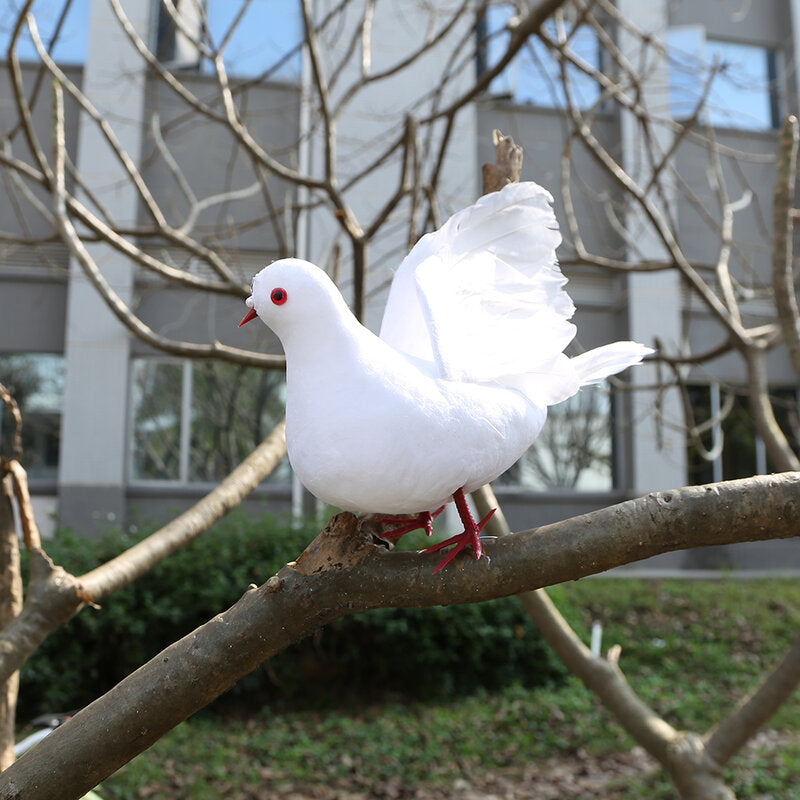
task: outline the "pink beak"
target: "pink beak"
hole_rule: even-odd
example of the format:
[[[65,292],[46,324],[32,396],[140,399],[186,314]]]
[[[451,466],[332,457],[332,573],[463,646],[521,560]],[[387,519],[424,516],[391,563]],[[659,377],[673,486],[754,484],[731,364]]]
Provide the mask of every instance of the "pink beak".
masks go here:
[[[254,308],[250,308],[240,323],[238,327],[240,327],[257,317],[257,314]]]

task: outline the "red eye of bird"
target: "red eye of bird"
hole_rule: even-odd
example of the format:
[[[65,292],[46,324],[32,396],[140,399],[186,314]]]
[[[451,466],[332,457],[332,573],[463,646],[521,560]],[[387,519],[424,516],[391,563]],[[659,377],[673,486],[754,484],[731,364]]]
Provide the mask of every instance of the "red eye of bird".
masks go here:
[[[284,289],[280,288],[274,288],[271,293],[270,298],[273,303],[277,305],[281,305],[285,303],[287,299],[287,293]]]

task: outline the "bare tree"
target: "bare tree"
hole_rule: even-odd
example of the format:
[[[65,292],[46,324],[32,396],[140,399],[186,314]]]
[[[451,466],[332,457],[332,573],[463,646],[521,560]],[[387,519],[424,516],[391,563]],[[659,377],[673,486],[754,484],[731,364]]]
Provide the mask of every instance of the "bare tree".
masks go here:
[[[50,55],[54,42],[43,42],[26,1],[11,36],[7,56],[16,114],[1,136],[0,163],[19,226],[0,235],[0,244],[41,249],[60,242],[123,326],[153,349],[191,359],[215,359],[241,367],[283,368],[283,357],[218,342],[188,341],[153,330],[137,302],[147,294],[175,289],[216,297],[246,297],[249,291],[236,243],[254,231],[270,231],[276,256],[296,252],[309,218],[331,235],[325,265],[349,294],[355,314],[365,319],[369,297],[386,283],[374,253],[406,247],[440,220],[440,180],[456,138],[456,120],[533,41],[543,43],[561,66],[558,83],[566,112],[561,194],[568,237],[562,262],[623,273],[674,271],[720,333],[716,345],[693,353],[690,332],[659,351],[668,378],[651,390],[684,393],[691,374],[726,353],[736,353],[746,370],[748,398],[757,430],[779,469],[800,469],[770,402],[765,355],[786,344],[796,366],[798,318],[792,272],[793,183],[798,135],[794,117],[784,122],[775,177],[774,225],[767,235],[770,272],[740,258],[734,222],[742,211],[764,216],[747,190],[744,165],[767,163],[764,153],[745,153],[722,144],[702,114],[714,77],[713,69],[692,113],[681,123],[648,105],[647,74],[666,57],[664,43],[631,25],[609,1],[549,0],[522,6],[504,29],[503,45],[476,79],[476,22],[489,5],[464,1],[420,6],[427,23],[414,48],[393,61],[371,48],[376,4],[342,0],[322,20],[312,19],[310,3],[300,0],[303,23],[302,50],[310,77],[299,104],[301,139],[274,146],[262,139],[251,103],[261,79],[233,80],[226,66],[226,47],[242,15],[220,39],[213,38],[201,3],[193,20],[164,0],[162,19],[208,69],[209,81],[168,65],[128,16],[120,0],[109,0],[117,23],[145,66],[151,102],[144,159],[126,150],[122,129]],[[797,528],[797,473],[657,493],[582,517],[502,539],[486,548],[492,558],[450,571],[444,581],[430,577],[429,556],[388,552],[378,540],[375,520],[338,514],[302,555],[231,608],[160,654],[45,740],[18,764],[10,765],[16,673],[44,637],[84,607],[129,584],[237,505],[276,465],[285,452],[280,424],[205,499],[135,547],[84,576],[72,576],[48,559],[36,530],[18,450],[4,458],[0,521],[4,590],[0,619],[1,736],[7,769],[0,778],[0,797],[50,798],[80,795],[270,656],[332,619],[369,608],[469,602],[523,592],[522,602],[559,656],[642,745],[662,763],[683,798],[733,798],[718,771],[800,682],[800,650],[796,641],[755,694],[704,736],[676,731],[637,698],[619,670],[619,650],[600,660],[590,655],[539,588],[671,550],[705,545],[793,537]],[[356,100],[395,80],[405,80],[437,48],[449,53],[446,72],[408,98],[405,108],[354,149],[341,131]],[[139,209],[135,220],[119,217],[72,162],[68,132],[70,114],[100,133]],[[215,131],[228,155],[223,186],[199,186],[180,147],[195,125]],[[598,111],[613,103],[637,129],[641,157],[624,164],[598,130]],[[676,191],[683,195],[715,238],[713,259],[683,250],[675,212]],[[576,207],[581,192],[600,198],[604,223],[617,239],[618,249],[594,253]],[[93,246],[103,243],[136,267],[139,295],[126,297],[106,278]],[[483,171],[487,191],[519,178],[521,155],[510,140],[498,136],[498,162]],[[715,211],[675,167],[676,157],[688,150],[702,154]],[[33,569],[22,603],[11,496],[15,496]],[[607,55],[603,71],[582,59],[572,46],[578,30],[591,30]],[[26,27],[41,61],[36,71],[22,65],[16,50]],[[574,97],[575,75],[588,76],[600,89],[588,108]],[[752,320],[746,305],[755,296],[774,299],[775,318]],[[379,201],[363,207],[356,198],[365,181],[379,175],[382,185]],[[52,86],[51,146],[42,142],[41,108],[49,103],[47,87]],[[588,154],[601,178],[597,187],[573,167]],[[659,245],[660,256],[641,252],[642,231]],[[322,156],[317,169],[300,157],[308,145]],[[690,418],[682,421],[701,445],[702,426]],[[495,504],[487,489],[475,501]],[[225,453],[211,444],[207,459]],[[730,199],[732,175],[739,195]],[[236,453],[223,455],[229,469]]]
[[[562,161],[562,188],[571,255],[565,259],[621,272],[676,272],[689,295],[689,310],[714,322],[715,342],[698,350],[689,312],[679,342],[661,343],[660,356],[671,371],[666,384],[684,388],[689,380],[730,353],[740,359],[750,411],[757,431],[777,469],[796,469],[800,462],[777,421],[770,395],[766,360],[769,353],[785,345],[797,376],[797,309],[793,285],[792,228],[798,133],[797,117],[789,115],[782,125],[777,154],[756,150],[749,152],[722,143],[709,118],[708,95],[722,68],[716,64],[707,69],[704,88],[696,93],[693,109],[680,121],[661,108],[651,108],[644,90],[648,71],[664,68],[672,55],[664,42],[632,27],[612,3],[603,1],[576,4],[575,25],[589,25],[602,43],[605,67],[602,72],[576,57],[569,44],[573,30],[542,37],[562,64],[569,129]],[[574,210],[575,185],[585,185],[572,170],[576,149],[588,154],[617,191],[604,206],[607,219],[621,239],[625,257],[615,258],[591,251],[585,243],[584,226]],[[629,165],[594,133],[598,113],[605,103],[613,103],[637,128],[638,139],[643,142],[641,155]],[[694,212],[705,234],[706,249],[701,255],[682,245],[678,209],[681,204]],[[580,107],[569,89],[568,66],[592,77],[601,90],[590,108]],[[774,196],[771,227],[763,201],[751,188],[753,168],[774,173]],[[609,19],[635,43],[626,51],[608,35]],[[658,243],[661,257],[643,257],[641,245],[643,229]],[[703,76],[704,64],[689,62],[695,82]],[[697,174],[689,176],[678,164],[680,158],[697,167]],[[697,434],[687,403],[687,428]],[[736,239],[737,225],[745,232]]]

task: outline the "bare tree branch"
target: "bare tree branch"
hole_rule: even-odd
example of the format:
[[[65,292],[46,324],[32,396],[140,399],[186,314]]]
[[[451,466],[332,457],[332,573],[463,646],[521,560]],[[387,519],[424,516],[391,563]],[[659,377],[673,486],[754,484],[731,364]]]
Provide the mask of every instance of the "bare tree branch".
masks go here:
[[[494,65],[479,76],[470,89],[463,93],[444,108],[421,120],[424,125],[441,118],[449,118],[487,88],[490,84],[508,65],[532,35],[537,35],[542,25],[554,12],[565,4],[566,0],[540,0],[524,17],[518,20],[512,29],[507,49]]]
[[[14,424],[14,429],[11,437],[12,449],[12,458],[19,460],[22,455],[22,440],[21,436],[22,428],[22,416],[16,401],[5,386],[0,382],[0,401],[8,410]]]
[[[43,63],[53,75],[59,86],[64,87],[100,129],[110,148],[119,161],[138,193],[144,205],[157,224],[165,226],[165,218],[133,160],[120,143],[112,127],[86,96],[55,63],[46,50],[39,35],[35,20],[32,14],[28,14],[26,20],[33,43]],[[65,169],[62,164],[61,171]],[[61,101],[63,108],[63,97]]]
[[[0,575],[4,576],[0,589],[0,626],[4,627],[21,612],[22,604],[22,584],[18,538],[14,523],[12,504],[12,485],[14,478],[10,473],[5,475],[0,468]],[[19,677],[18,672],[13,672],[0,686],[0,771],[6,769],[14,760],[13,748],[15,729],[15,716]]]
[[[49,633],[62,625],[85,604],[101,598],[129,584],[183,545],[195,538],[242,501],[274,468],[286,452],[282,424],[213,490],[192,507],[161,529],[119,556],[78,579],[54,564],[41,549],[31,550],[31,579],[22,612],[9,622],[0,632],[0,684],[17,671]]]
[[[767,348],[754,343],[744,353],[747,365],[748,384],[747,385],[749,405],[756,429],[763,440],[766,448],[779,470],[791,470],[800,469],[800,459],[793,451],[784,433],[777,422],[769,396],[769,383],[765,360]]]
[[[458,560],[447,574],[432,575],[435,555],[387,551],[351,514],[338,514],[302,555],[259,588],[249,588],[238,603],[161,653],[49,736],[0,776],[0,799],[65,800],[78,797],[266,659],[334,618],[371,608],[390,606],[419,607],[444,604],[476,602],[577,578],[659,553],[687,547],[795,536],[800,517],[798,472],[656,493],[566,521],[505,537],[485,547],[489,558]]]
[[[41,550],[41,536],[35,520],[31,503],[26,472],[18,460],[14,459],[3,464],[13,479],[15,497],[16,497],[25,546],[27,551]],[[7,573],[0,572],[0,576]]]
[[[775,304],[783,336],[796,376],[800,379],[800,316],[795,291],[793,267],[793,228],[792,210],[796,177],[798,144],[800,137],[797,116],[788,116],[783,123],[779,137],[773,208],[773,233],[772,276]]]
[[[800,633],[795,639],[774,670],[769,673],[756,690],[741,701],[730,715],[719,722],[704,738],[706,752],[718,765],[724,765],[741,749],[759,728],[763,726],[789,697],[800,683]]]
[[[131,548],[121,555],[78,578],[84,595],[93,599],[99,599],[131,583],[157,563],[196,537],[233,508],[237,507],[248,494],[271,473],[285,454],[284,424],[280,423],[260,445],[249,455],[210,493],[158,531]]]

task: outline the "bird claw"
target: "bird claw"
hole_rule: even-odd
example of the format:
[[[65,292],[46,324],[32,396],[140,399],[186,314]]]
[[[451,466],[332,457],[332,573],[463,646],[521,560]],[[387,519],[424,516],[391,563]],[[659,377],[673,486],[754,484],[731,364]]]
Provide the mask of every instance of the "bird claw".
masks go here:
[[[483,555],[483,549],[481,543],[480,534],[497,509],[491,509],[477,525],[470,516],[469,521],[473,524],[469,525],[465,522],[465,531],[433,545],[426,549],[425,553],[435,552],[449,546],[454,545],[442,560],[434,567],[433,574],[437,573],[449,564],[463,550],[468,546],[472,546],[476,561]]]
[[[444,505],[433,512],[427,511],[421,512],[414,516],[405,518],[389,517],[380,518],[378,522],[385,523],[400,523],[398,527],[385,531],[381,533],[381,538],[396,542],[405,534],[418,529],[423,529],[429,538],[433,532],[433,520],[442,513],[445,507]]]

